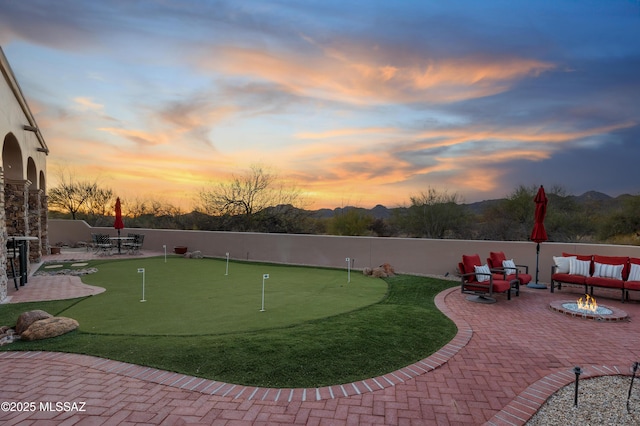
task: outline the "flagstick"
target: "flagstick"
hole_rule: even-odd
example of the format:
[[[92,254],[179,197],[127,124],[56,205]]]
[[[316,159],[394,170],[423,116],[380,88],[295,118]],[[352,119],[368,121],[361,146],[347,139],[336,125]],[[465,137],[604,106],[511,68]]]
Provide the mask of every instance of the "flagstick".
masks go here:
[[[269,279],[269,274],[263,274],[262,287],[262,306],[260,312],[264,312],[265,310],[265,280],[268,279]]]
[[[145,297],[145,268],[138,268],[138,273],[142,273],[142,300],[139,301],[141,302],[146,302]]]
[[[163,245],[164,253],[164,263],[168,262],[167,261],[167,252],[166,245]]]
[[[348,256],[346,259],[346,260],[348,267],[348,283],[350,283],[350,279],[351,265],[351,260]]]
[[[229,252],[226,252],[226,269],[225,276],[228,275],[229,261]]]

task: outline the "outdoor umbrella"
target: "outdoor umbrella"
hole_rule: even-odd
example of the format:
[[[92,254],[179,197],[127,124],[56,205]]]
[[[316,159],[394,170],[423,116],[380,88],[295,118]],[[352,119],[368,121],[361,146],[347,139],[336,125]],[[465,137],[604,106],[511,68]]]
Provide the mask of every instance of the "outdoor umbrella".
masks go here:
[[[527,287],[542,289],[547,286],[538,282],[539,266],[540,243],[549,240],[544,225],[544,221],[546,213],[548,200],[545,193],[543,186],[541,185],[534,199],[536,205],[535,210],[534,226],[530,238],[530,240],[537,243],[536,252],[536,270],[535,283],[529,283]]]
[[[117,231],[118,233],[118,237],[121,237],[120,236],[120,231],[124,228],[124,224],[122,219],[121,204],[119,197],[117,197],[115,207],[115,218],[114,227]],[[118,252],[120,255],[121,251],[121,242],[120,238],[118,238]]]

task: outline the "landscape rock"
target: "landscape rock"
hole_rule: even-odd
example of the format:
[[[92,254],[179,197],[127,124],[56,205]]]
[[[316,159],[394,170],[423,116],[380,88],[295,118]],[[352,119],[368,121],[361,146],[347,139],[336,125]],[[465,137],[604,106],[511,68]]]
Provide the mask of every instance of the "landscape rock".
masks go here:
[[[0,346],[3,346],[7,344],[11,343],[19,338],[20,337],[15,334],[15,331],[11,328],[7,326],[4,326],[0,327]]]
[[[372,268],[368,267],[365,267],[363,270],[363,275],[367,276],[371,276],[373,272]]]
[[[59,336],[74,330],[79,327],[79,323],[74,319],[63,317],[49,317],[51,318],[42,319],[31,324],[29,328],[21,334],[21,339],[24,340],[29,341],[45,339]]]
[[[388,263],[385,263],[381,265],[380,266],[387,275],[388,276],[394,276],[395,274],[394,268]]]
[[[189,252],[185,253],[184,257],[186,258],[201,259],[203,258],[203,255],[201,251],[195,250],[197,251]]]
[[[388,276],[382,267],[376,267],[378,268],[374,268],[372,272],[372,277],[377,278],[384,278]]]
[[[30,327],[34,322],[52,317],[52,315],[44,311],[40,310],[34,310],[22,313],[19,317],[15,329],[16,333],[20,335]]]

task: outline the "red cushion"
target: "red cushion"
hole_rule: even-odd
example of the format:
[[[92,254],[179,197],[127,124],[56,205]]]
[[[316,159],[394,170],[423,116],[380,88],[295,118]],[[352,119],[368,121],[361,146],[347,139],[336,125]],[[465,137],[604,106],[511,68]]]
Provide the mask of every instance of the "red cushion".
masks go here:
[[[630,267],[629,262],[629,257],[611,256],[606,256],[594,255],[594,263],[597,262],[601,264],[616,265],[624,265],[622,272],[622,279],[626,280],[629,274]]]
[[[463,265],[466,273],[475,273],[475,266],[482,266],[479,254],[473,255],[462,255]],[[476,281],[475,276],[471,276],[469,281]]]
[[[562,256],[567,257],[572,257],[574,256],[578,259],[576,260],[587,261],[591,261],[593,257],[592,255],[583,255],[564,253],[563,251]]]
[[[577,275],[573,275],[566,273],[556,273],[552,275],[552,279],[563,283],[580,284],[585,285],[586,276]]]
[[[490,256],[487,260],[488,263],[491,268],[500,268],[503,266],[502,262],[507,259],[506,258],[505,254],[502,252],[490,252]]]
[[[630,290],[640,290],[640,281],[626,281],[624,284],[624,288]]]
[[[492,291],[495,293],[500,293],[505,292],[510,290],[511,286],[509,282],[504,280],[498,280],[494,279],[493,284]],[[465,285],[465,289],[475,291],[488,291],[489,281],[481,283],[476,283],[469,285]]]
[[[518,272],[517,277],[520,282],[520,284],[525,285],[531,282],[533,277],[529,274],[523,273],[519,273]],[[516,279],[516,274],[510,274],[506,276],[506,281],[511,281]]]
[[[624,285],[625,289],[634,290],[640,290],[640,281],[626,281]],[[636,258],[631,257],[629,260],[630,264],[635,264],[640,265],[640,258]]]
[[[598,286],[599,287],[618,288],[620,289],[624,287],[624,281],[612,278],[594,277],[586,277],[585,283],[588,285]]]

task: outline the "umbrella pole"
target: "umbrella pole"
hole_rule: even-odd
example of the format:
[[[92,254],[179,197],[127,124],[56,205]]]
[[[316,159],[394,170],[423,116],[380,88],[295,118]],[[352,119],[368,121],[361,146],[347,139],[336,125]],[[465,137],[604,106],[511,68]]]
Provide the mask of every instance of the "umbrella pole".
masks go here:
[[[118,254],[121,254],[121,244],[120,233],[120,229],[117,229],[118,235]],[[537,277],[536,280],[537,282]]]
[[[527,284],[527,287],[537,289],[545,289],[547,288],[545,284],[542,284],[538,282],[539,270],[539,259],[540,247],[540,243],[537,243],[536,252],[536,270],[535,283],[531,283]]]

